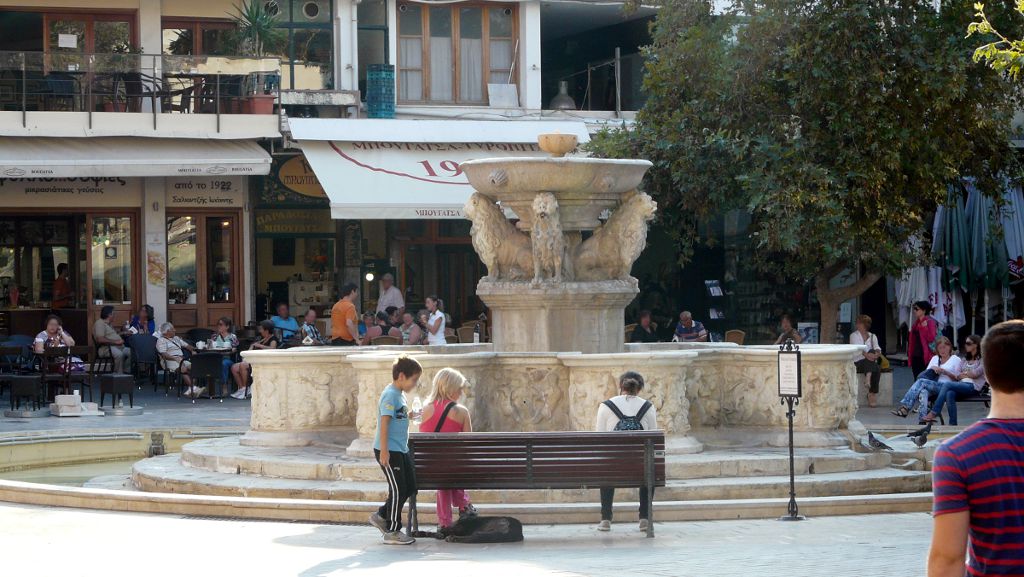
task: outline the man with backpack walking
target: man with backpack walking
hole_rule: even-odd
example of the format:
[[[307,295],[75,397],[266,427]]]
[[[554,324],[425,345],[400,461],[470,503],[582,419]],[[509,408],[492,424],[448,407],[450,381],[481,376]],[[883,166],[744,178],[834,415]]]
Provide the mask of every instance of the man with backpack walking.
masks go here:
[[[619,377],[619,395],[605,401],[598,408],[596,423],[596,430],[600,432],[650,430],[657,430],[656,411],[651,402],[638,396],[644,387],[644,379],[638,372],[628,371]],[[611,527],[613,503],[615,488],[601,488],[601,520],[597,528],[600,531],[610,531]],[[650,501],[653,497],[653,493],[649,495],[646,487],[639,487],[639,530],[646,531],[649,523],[648,514]]]

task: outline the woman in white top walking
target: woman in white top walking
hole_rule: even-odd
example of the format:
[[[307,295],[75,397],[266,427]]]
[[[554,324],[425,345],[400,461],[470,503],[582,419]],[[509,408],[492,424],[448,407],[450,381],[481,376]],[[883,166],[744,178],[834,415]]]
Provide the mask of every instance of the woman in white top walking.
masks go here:
[[[870,382],[868,396],[869,407],[877,407],[877,395],[879,388],[881,369],[878,363],[881,353],[877,338],[874,334],[869,332],[872,322],[871,316],[865,315],[859,315],[856,322],[856,329],[849,337],[850,344],[863,346],[862,356],[855,363],[857,374],[870,374]]]
[[[628,371],[619,376],[620,394],[606,401],[599,406],[596,421],[596,431],[603,432],[638,430],[657,430],[656,410],[650,402],[637,396],[644,386],[644,378],[638,372]],[[600,531],[611,531],[612,509],[615,488],[601,488],[601,520],[597,528]],[[648,518],[649,504],[654,494],[648,494],[647,487],[639,487],[639,494],[639,528],[642,532],[647,530],[649,522]]]
[[[445,333],[446,328],[445,315],[439,308],[439,300],[437,296],[432,295],[425,298],[425,303],[429,312],[427,324],[427,345],[442,345],[446,344]]]

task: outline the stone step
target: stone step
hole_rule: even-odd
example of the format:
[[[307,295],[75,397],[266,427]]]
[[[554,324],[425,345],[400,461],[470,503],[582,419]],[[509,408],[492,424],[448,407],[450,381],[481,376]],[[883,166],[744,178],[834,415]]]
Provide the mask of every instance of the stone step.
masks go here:
[[[214,472],[302,480],[337,481],[376,481],[380,479],[380,469],[372,459],[354,458],[346,455],[342,447],[300,447],[278,448],[240,446],[236,437],[195,441],[185,445],[181,457],[184,464],[193,468]],[[749,449],[741,451],[709,451],[705,453],[669,455],[666,459],[666,472],[669,479],[699,479],[703,478],[789,475],[788,451],[783,449]],[[848,472],[877,469],[890,466],[893,457],[888,453],[860,453],[847,449],[799,449],[794,457],[796,475]]]
[[[357,501],[370,503],[383,501],[387,486],[381,481],[334,481],[275,478],[219,472],[193,468],[182,463],[178,454],[172,454],[138,461],[133,468],[132,479],[136,487],[144,491],[209,495]],[[885,468],[860,471],[803,475],[796,479],[798,496],[844,496],[928,491],[930,487],[930,474],[926,472]],[[782,498],[788,496],[789,476],[744,476],[715,478],[670,480],[667,487],[658,489],[658,499],[668,501],[700,501],[730,499]],[[480,503],[569,503],[596,502],[597,490],[505,491],[473,491],[473,501]],[[420,496],[425,503],[433,500],[433,492],[423,491]],[[634,499],[635,490],[622,490],[623,499]]]

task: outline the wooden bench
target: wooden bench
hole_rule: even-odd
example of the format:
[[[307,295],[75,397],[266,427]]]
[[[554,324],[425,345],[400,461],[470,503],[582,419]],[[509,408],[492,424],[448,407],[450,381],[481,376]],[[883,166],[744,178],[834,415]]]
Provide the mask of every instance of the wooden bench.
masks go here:
[[[957,396],[954,402],[958,404],[965,403],[983,403],[986,408],[990,408],[991,404],[991,394],[989,386],[986,384],[981,391],[964,397]],[[938,396],[936,392],[929,393],[929,406],[934,406]],[[938,416],[940,424],[945,425],[945,421],[941,412]]]
[[[605,432],[579,432],[411,434],[409,445],[419,489],[512,490],[520,489],[553,490],[559,489],[636,488],[646,486],[652,496],[654,487],[666,486],[664,431]],[[414,495],[410,501],[408,531],[413,532],[419,529]],[[654,537],[653,497],[648,513],[648,537]]]

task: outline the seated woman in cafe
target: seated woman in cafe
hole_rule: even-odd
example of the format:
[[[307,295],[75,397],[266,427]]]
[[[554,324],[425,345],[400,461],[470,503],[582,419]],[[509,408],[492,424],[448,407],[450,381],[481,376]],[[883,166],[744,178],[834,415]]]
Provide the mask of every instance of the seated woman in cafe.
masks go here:
[[[192,353],[196,352],[195,348],[183,339],[177,336],[175,327],[170,322],[165,322],[159,327],[160,335],[156,343],[156,350],[162,361],[165,371],[176,372],[180,374],[183,383],[187,388],[184,396],[195,399],[205,393],[205,387],[193,387],[190,374],[191,363],[185,359],[185,351]]]
[[[154,318],[154,310],[150,305],[146,304],[141,307],[137,315],[133,316],[127,326],[127,331],[133,334],[152,334],[156,333],[156,324]]]
[[[222,384],[225,390],[229,388],[230,378],[230,371],[233,364],[234,353],[237,352],[239,341],[237,337],[232,331],[233,327],[233,323],[231,319],[227,317],[221,317],[218,321],[214,335],[210,339],[208,345],[211,350],[218,352],[223,353],[222,364]]]
[[[386,324],[387,318],[385,313],[381,312],[374,315],[368,312],[364,317],[364,322],[368,325],[362,342],[365,344],[372,344],[372,339],[386,335],[389,328]]]
[[[58,316],[52,314],[46,317],[45,325],[45,329],[36,336],[33,343],[33,349],[36,354],[43,354],[46,348],[59,347],[70,347],[75,346],[75,340],[67,333],[62,329],[62,319]],[[72,365],[71,369],[76,372],[84,370],[84,363],[76,357],[72,359]],[[61,372],[63,372],[63,360],[57,360],[61,365]]]
[[[248,381],[251,374],[251,364],[245,361],[241,361],[231,366],[231,372],[235,380],[237,388],[235,392],[231,394],[231,398],[244,399],[248,394]],[[277,339],[274,335],[274,331],[275,327],[273,321],[265,320],[259,323],[258,327],[259,335],[259,339],[251,345],[250,350],[254,350],[277,349],[279,344]]]
[[[416,345],[421,344],[425,337],[425,333],[415,321],[412,312],[404,312],[402,316],[402,323],[398,328],[401,338],[402,345]]]

